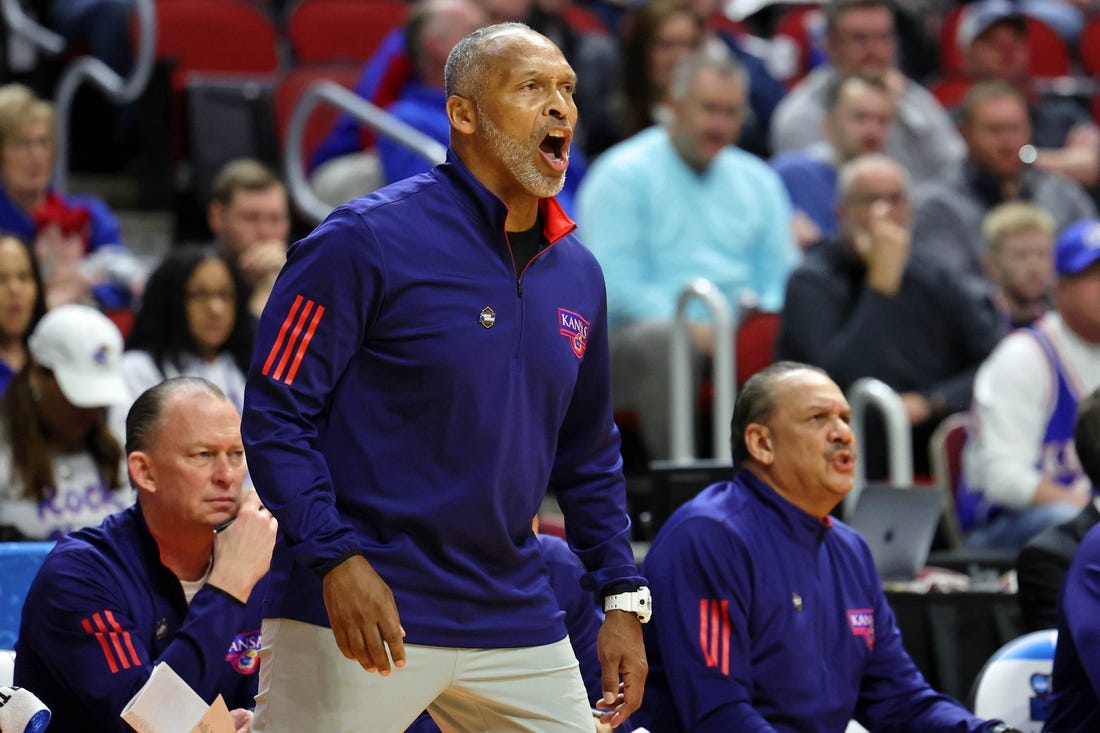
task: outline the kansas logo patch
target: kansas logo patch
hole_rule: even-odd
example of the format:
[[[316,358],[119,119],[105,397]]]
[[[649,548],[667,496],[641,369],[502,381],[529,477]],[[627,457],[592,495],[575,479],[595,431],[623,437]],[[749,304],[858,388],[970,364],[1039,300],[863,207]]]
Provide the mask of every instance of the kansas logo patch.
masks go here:
[[[257,631],[243,633],[236,635],[226,655],[226,661],[238,674],[250,675],[255,673],[259,665],[259,655],[261,632]]]
[[[859,637],[863,637],[869,650],[873,649],[875,638],[873,609],[848,609],[846,613],[849,625],[854,636]]]
[[[589,332],[589,322],[577,313],[559,307],[557,311],[558,317],[559,333],[569,339],[573,351],[578,359],[583,357],[586,349]]]

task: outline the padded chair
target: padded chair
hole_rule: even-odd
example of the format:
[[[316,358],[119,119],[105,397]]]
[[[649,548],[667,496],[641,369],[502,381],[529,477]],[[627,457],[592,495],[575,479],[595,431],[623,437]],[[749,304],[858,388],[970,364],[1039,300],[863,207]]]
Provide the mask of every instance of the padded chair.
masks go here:
[[[1100,17],[1093,17],[1086,25],[1082,31],[1078,41],[1079,57],[1082,69],[1088,76],[1096,77],[1100,74]]]
[[[370,57],[384,38],[403,23],[408,11],[409,3],[399,0],[303,0],[291,10],[286,23],[288,39],[295,59],[301,64],[361,63]]]
[[[273,101],[276,133],[280,148],[285,151],[285,147],[290,118],[301,97],[310,86],[320,81],[332,81],[354,91],[359,72],[357,68],[351,65],[301,66],[293,69],[282,76],[275,89]],[[332,128],[339,114],[336,108],[326,103],[315,107],[306,124],[302,149],[306,158],[302,165],[308,165],[309,158]]]
[[[1029,633],[1006,644],[989,659],[976,678],[971,694],[971,708],[979,718],[998,718],[1024,733],[1039,733],[1047,716],[1053,658],[1057,640],[1057,629],[1048,629]]]
[[[236,74],[274,73],[279,67],[278,36],[274,23],[266,12],[255,4],[236,0],[156,0],[157,28],[157,57],[174,63],[171,86],[174,92],[182,92],[189,77],[193,72]]]
[[[970,414],[961,412],[949,416],[943,420],[933,433],[929,442],[929,458],[935,484],[950,493],[953,500],[945,504],[941,526],[952,550],[962,548],[962,532],[955,508],[962,477],[962,455],[971,423]]]
[[[31,584],[46,556],[54,546],[54,542],[9,542],[0,544],[0,649],[14,649],[21,621],[22,609],[25,598]]]
[[[744,314],[738,324],[735,338],[736,364],[736,379],[738,390],[753,374],[774,363],[775,341],[778,335],[781,319],[781,314],[754,310]]]

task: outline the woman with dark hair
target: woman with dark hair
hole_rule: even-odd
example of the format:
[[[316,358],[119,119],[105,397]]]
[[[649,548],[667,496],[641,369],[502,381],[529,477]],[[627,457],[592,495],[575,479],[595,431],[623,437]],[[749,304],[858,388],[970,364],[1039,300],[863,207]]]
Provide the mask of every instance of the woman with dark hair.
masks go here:
[[[28,244],[14,235],[0,232],[0,396],[4,393],[15,374],[23,368],[28,358],[27,340],[30,334],[46,311],[45,290],[37,262]]]
[[[133,496],[127,485],[122,446],[107,426],[107,407],[125,401],[129,395],[119,369],[123,340],[116,326],[95,308],[72,304],[53,309],[42,318],[28,340],[28,360],[11,381],[3,399],[0,420],[0,539],[55,539],[72,530],[100,523],[106,516],[132,504]]]
[[[622,110],[623,137],[629,137],[658,122],[672,76],[678,62],[685,56],[702,48],[708,37],[704,19],[684,0],[652,0],[636,7],[628,18],[624,47]]]
[[[170,377],[181,376],[202,377],[220,387],[240,411],[243,407],[243,390],[254,338],[253,325],[247,306],[248,289],[238,273],[226,259],[212,249],[188,245],[169,253],[149,278],[141,305],[134,322],[123,358],[122,369],[133,400],[146,389]]]

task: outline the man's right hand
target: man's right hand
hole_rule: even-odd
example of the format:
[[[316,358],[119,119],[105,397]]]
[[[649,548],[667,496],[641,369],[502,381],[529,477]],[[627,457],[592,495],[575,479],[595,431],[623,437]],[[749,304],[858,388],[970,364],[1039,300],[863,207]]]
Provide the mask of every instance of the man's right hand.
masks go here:
[[[208,582],[246,603],[254,586],[268,572],[277,531],[277,522],[262,505],[255,491],[250,490],[243,500],[237,515],[230,526],[215,535],[214,548],[214,562]]]
[[[867,269],[866,280],[867,286],[892,297],[899,289],[909,257],[911,240],[909,230],[892,219],[890,213],[890,206],[887,202],[879,200],[872,204],[868,226],[856,234],[856,246],[866,264]]]
[[[405,666],[404,634],[392,592],[363,556],[354,555],[330,570],[323,578],[323,596],[333,633],[340,651],[347,658],[356,661],[369,672],[378,672],[385,677],[391,672],[390,656],[396,668]]]

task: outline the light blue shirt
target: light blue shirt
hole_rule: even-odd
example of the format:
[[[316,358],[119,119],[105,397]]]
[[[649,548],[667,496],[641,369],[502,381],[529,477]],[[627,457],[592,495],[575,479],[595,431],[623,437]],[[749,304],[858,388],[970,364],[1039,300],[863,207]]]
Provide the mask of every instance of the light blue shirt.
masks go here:
[[[740,297],[750,291],[756,295],[760,309],[781,311],[787,278],[801,256],[791,232],[791,204],[781,180],[765,162],[731,145],[719,153],[701,174],[688,166],[673,147],[666,129],[654,126],[609,149],[591,165],[578,193],[578,216],[582,240],[594,251],[605,273],[610,321],[613,327],[645,319],[672,319],[679,291],[694,277],[710,278],[736,309]]]

